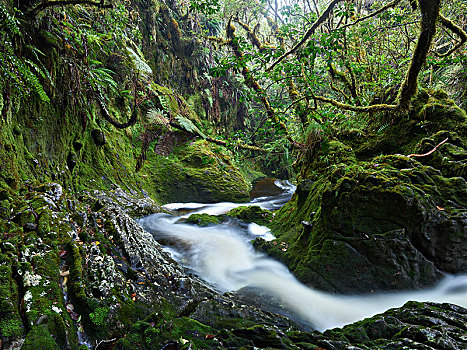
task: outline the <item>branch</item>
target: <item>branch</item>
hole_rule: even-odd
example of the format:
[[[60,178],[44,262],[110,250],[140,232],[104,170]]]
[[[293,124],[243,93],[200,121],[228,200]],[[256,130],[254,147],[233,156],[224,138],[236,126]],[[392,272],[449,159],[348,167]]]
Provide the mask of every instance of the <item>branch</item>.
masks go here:
[[[447,138],[441,142],[437,145],[430,151],[426,153],[422,154],[411,154],[406,157],[422,157],[427,156],[433,153],[434,152],[442,145],[449,140]]]
[[[285,58],[289,55],[295,53],[309,38],[315,31],[330,15],[334,7],[343,0],[333,0],[328,7],[318,19],[314,22],[312,26],[305,34],[298,44],[295,45],[292,49],[285,53],[276,60],[270,67],[265,70],[270,71],[279,63]]]
[[[344,110],[349,110],[357,112],[374,112],[392,110],[397,109],[400,105],[379,104],[366,106],[356,106],[343,103],[337,101],[332,99],[321,96],[314,96],[315,99],[322,102],[328,103],[334,106]]]
[[[128,121],[124,123],[121,123],[113,119],[107,109],[105,105],[100,96],[97,96],[97,101],[101,109],[102,114],[104,118],[105,119],[111,124],[117,128],[120,129],[124,129],[128,127],[132,126],[136,123],[137,119],[137,114],[138,110],[137,108],[141,102],[140,103],[136,103],[136,97],[135,100],[133,111]]]
[[[359,18],[353,22],[336,29],[337,30],[345,29],[358,23],[364,21],[381,13],[388,9],[393,7],[397,5],[397,4],[401,2],[401,0],[393,0],[393,1],[384,6],[368,15],[363,17]]]
[[[270,152],[268,150],[254,146],[242,144],[237,144],[236,146],[240,148],[252,151],[266,152]],[[183,131],[198,137],[202,137],[202,136],[196,133],[190,132],[188,131],[180,125],[174,122],[175,121],[170,121],[168,124],[176,129]],[[226,141],[214,139],[210,137],[205,137],[204,139],[209,142],[212,143],[222,146],[226,147],[229,145]]]
[[[250,40],[253,45],[257,48],[259,52],[263,52],[265,49],[265,48],[254,32],[254,30],[252,31],[248,25],[242,22],[238,19],[234,20],[247,32],[247,36]]]
[[[445,17],[440,13],[438,19],[443,26],[447,29],[454,33],[458,36],[460,40],[449,50],[446,53],[442,54],[437,54],[438,57],[444,57],[448,56],[461,47],[467,40],[467,33],[459,26],[454,23],[449,19]]]
[[[31,16],[35,17],[40,12],[49,7],[61,6],[74,5],[83,4],[93,6],[100,8],[113,8],[113,3],[105,4],[104,0],[100,1],[84,0],[55,0],[53,1],[45,1],[38,4],[32,8],[26,11],[26,16]]]
[[[256,94],[266,110],[269,119],[273,120],[280,128],[283,132],[288,141],[296,148],[301,148],[302,145],[293,140],[285,124],[281,121],[279,119],[276,113],[271,105],[267,96],[265,92],[258,83],[253,76],[247,66],[242,52],[238,43],[238,39],[235,34],[236,27],[231,23],[231,19],[229,19],[226,30],[226,36],[233,51],[238,61],[242,67],[242,74],[245,80],[245,85],[255,91]]]

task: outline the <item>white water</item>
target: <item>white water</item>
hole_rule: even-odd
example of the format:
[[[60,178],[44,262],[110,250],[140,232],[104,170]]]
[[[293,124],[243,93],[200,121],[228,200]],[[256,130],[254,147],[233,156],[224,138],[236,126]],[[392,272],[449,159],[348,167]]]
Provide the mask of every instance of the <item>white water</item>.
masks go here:
[[[139,220],[139,223],[156,238],[171,243],[169,250],[178,261],[194,270],[201,277],[222,292],[235,291],[245,287],[257,287],[270,296],[280,300],[281,305],[302,320],[320,330],[341,326],[384,311],[390,308],[402,306],[408,300],[443,302],[447,302],[467,307],[467,275],[448,276],[434,288],[416,291],[352,296],[337,296],[311,289],[297,281],[283,264],[253,250],[249,241],[258,236],[268,238],[272,236],[267,229],[257,225],[250,225],[248,230],[236,226],[222,225],[203,227],[176,222],[181,218],[163,214],[155,214]],[[197,213],[219,213],[228,211],[234,203],[219,203],[214,205],[203,205],[197,208]],[[171,205],[172,208],[187,208],[186,204]],[[261,203],[266,207],[268,199],[262,199]]]
[[[244,206],[251,206],[255,205],[267,210],[273,210],[278,209],[290,199],[296,187],[287,181],[276,180],[275,185],[283,189],[284,191],[281,195],[269,197],[260,197],[255,199],[248,203],[240,203],[224,202],[208,204],[194,203],[172,203],[164,205],[165,209],[176,210],[190,210],[190,213],[182,217],[187,217],[194,213],[200,214],[205,213],[211,215],[222,215],[237,207]]]

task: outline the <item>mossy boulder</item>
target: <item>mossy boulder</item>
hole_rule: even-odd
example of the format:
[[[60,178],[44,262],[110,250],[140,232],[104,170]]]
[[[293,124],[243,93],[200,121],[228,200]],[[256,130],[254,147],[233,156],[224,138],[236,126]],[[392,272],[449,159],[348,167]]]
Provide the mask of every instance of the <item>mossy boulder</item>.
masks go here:
[[[232,209],[225,215],[236,218],[249,223],[253,222],[259,225],[268,226],[272,223],[273,213],[269,211],[253,205],[254,206],[242,206]]]
[[[153,187],[161,202],[199,202],[206,203],[223,201],[232,202],[245,202],[249,200],[249,190],[250,186],[241,173],[234,165],[229,155],[219,151],[215,152],[206,141],[188,141],[176,147],[172,156],[168,157],[153,155],[147,159],[146,164],[143,170],[148,172],[149,186]]]
[[[204,227],[207,226],[214,224],[218,224],[222,221],[219,217],[207,214],[191,214],[186,220],[186,222]]]
[[[467,184],[465,179],[466,159],[466,114],[442,93],[422,90],[406,118],[400,118],[380,133],[363,138],[354,131],[342,135],[342,139],[349,143],[351,147],[336,141],[330,141],[328,151],[317,154],[310,159],[302,159],[297,189],[291,201],[279,210],[273,221],[273,231],[279,241],[289,245],[284,251],[277,242],[255,242],[258,248],[287,263],[299,279],[315,287],[341,293],[379,290],[420,288],[431,285],[440,279],[442,271],[460,273],[467,271]]]

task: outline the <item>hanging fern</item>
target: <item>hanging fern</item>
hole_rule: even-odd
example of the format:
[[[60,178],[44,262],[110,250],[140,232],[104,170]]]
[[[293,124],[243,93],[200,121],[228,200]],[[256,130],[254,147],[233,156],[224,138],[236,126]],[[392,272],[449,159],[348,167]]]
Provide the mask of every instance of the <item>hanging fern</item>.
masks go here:
[[[150,66],[144,61],[144,56],[138,48],[136,53],[132,48],[126,47],[127,52],[130,60],[135,69],[141,76],[146,78],[152,74],[152,70]]]
[[[150,124],[155,124],[162,125],[166,127],[169,127],[169,121],[166,117],[165,119],[164,112],[161,110],[156,108],[153,108],[149,109],[145,117],[145,123]]]
[[[175,117],[178,122],[179,122],[180,126],[190,133],[198,135],[204,138],[206,138],[206,137],[192,121],[180,115],[178,115]]]
[[[4,3],[0,1],[0,79],[9,84],[18,91],[21,95],[25,96],[34,91],[40,99],[45,102],[51,102],[45,91],[38,77],[45,78],[49,76],[45,68],[15,53],[15,46],[12,42],[21,42],[22,36],[18,21],[15,16],[10,14]],[[29,48],[37,59],[37,51],[31,49],[31,47],[26,45],[25,48]]]
[[[159,100],[161,107],[163,111],[168,112],[170,110],[168,98],[166,96],[162,95],[157,95],[157,97]]]

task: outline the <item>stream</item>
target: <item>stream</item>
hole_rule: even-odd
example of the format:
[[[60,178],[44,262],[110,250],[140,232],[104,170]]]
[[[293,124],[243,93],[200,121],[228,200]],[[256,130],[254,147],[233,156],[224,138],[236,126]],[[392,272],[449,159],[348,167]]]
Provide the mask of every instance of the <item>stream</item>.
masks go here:
[[[451,303],[467,307],[467,275],[448,275],[437,285],[430,289],[422,290],[362,295],[334,295],[309,288],[295,279],[286,266],[261,253],[255,251],[250,243],[256,236],[269,240],[274,239],[268,228],[253,224],[246,224],[233,220],[223,224],[204,227],[184,223],[184,218],[194,213],[205,213],[213,215],[221,215],[238,206],[257,205],[264,209],[273,210],[278,209],[290,199],[295,187],[287,182],[277,182],[276,185],[284,190],[280,195],[256,198],[249,203],[218,203],[212,204],[190,203],[172,203],[164,207],[177,211],[181,216],[172,216],[168,214],[154,214],[139,220],[139,224],[154,236],[177,261],[207,282],[220,292],[245,292],[253,299],[263,301],[266,308],[289,317],[299,323],[321,331],[327,329],[341,326],[385,311],[390,308],[399,307],[409,300],[443,302]],[[251,296],[256,293],[256,299]]]

